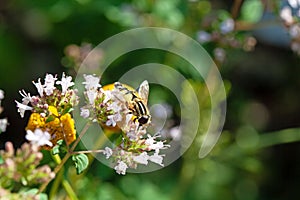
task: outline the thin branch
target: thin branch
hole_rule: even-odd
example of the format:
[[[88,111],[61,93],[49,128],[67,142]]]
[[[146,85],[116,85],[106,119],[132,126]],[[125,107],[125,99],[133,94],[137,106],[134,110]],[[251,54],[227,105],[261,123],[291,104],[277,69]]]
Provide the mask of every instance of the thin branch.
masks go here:
[[[237,18],[239,15],[241,7],[244,1],[245,0],[234,0],[234,2],[231,10],[231,14],[233,19],[237,19]]]

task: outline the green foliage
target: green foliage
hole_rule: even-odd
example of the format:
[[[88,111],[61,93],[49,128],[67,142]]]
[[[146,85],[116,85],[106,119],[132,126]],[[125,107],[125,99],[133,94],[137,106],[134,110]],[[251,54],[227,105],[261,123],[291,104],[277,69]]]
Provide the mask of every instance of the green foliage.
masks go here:
[[[145,63],[155,62],[169,65],[187,77],[193,88],[197,93],[197,100],[200,106],[200,120],[198,133],[192,145],[184,154],[182,158],[163,169],[146,174],[128,174],[124,176],[116,175],[112,169],[107,167],[95,159],[82,154],[72,156],[73,162],[67,162],[63,176],[70,181],[72,187],[79,199],[163,199],[184,199],[189,200],[208,199],[230,199],[245,200],[268,199],[297,199],[299,182],[298,161],[300,134],[299,127],[299,59],[286,49],[287,44],[282,48],[276,43],[289,35],[283,29],[284,37],[275,38],[276,41],[264,45],[264,37],[259,38],[260,44],[254,52],[246,53],[240,50],[246,48],[247,36],[251,34],[252,28],[270,27],[274,24],[259,24],[265,10],[272,12],[278,1],[269,1],[268,5],[259,0],[231,1],[210,1],[206,0],[192,1],[167,0],[159,1],[146,0],[110,1],[86,0],[21,0],[23,1],[1,2],[3,13],[0,18],[0,71],[0,82],[12,102],[21,87],[27,87],[33,90],[32,85],[23,85],[48,72],[58,72],[65,70],[61,65],[68,65],[68,69],[75,75],[73,66],[79,67],[83,59],[82,55],[105,39],[121,31],[137,27],[152,26],[172,28],[197,39],[198,31],[206,31],[214,36],[211,41],[203,43],[203,47],[213,56],[216,48],[225,49],[226,57],[222,62],[215,59],[224,79],[228,97],[227,106],[226,126],[217,144],[211,153],[204,160],[197,157],[200,148],[211,117],[211,102],[209,94],[203,80],[207,77],[200,77],[186,61],[164,52],[147,50],[128,53],[114,62],[104,74],[103,80],[112,83],[133,67]],[[1,150],[0,157],[0,196],[9,195],[10,199],[32,199],[37,189],[30,190],[29,186],[34,188],[49,178],[49,174],[40,169],[39,163],[50,163],[51,167],[55,167],[50,158],[44,158],[42,162],[29,146],[9,155]],[[170,91],[151,84],[149,104],[164,103],[171,106],[172,113],[165,126],[180,124],[180,107],[176,98]],[[13,125],[12,121],[7,133],[1,133],[1,146],[8,137],[18,145],[24,140],[24,126]],[[178,85],[169,78],[169,74],[163,73],[156,78],[168,81],[177,87],[182,88],[181,100],[190,107],[194,102],[188,98],[191,92],[186,84]],[[235,30],[225,34],[220,34],[220,26],[225,19],[235,19]],[[53,199],[64,199],[68,198],[65,190],[58,181]],[[62,60],[63,54],[69,45],[76,46],[76,54],[79,50],[79,57],[68,57]],[[3,104],[14,108],[5,108],[4,114],[9,113],[10,119],[18,119],[14,105],[7,100]],[[67,152],[59,141],[52,151],[55,155]],[[276,31],[264,34],[255,29],[257,35],[269,38],[276,37]],[[241,2],[240,9],[234,16],[235,7],[236,2]],[[67,106],[60,113],[72,113],[71,109]],[[92,43],[89,47],[79,48],[84,42]],[[20,187],[25,187],[23,194],[17,193]],[[273,20],[276,26],[282,27],[279,21]],[[47,192],[56,184],[50,183]],[[47,122],[54,120],[53,116],[48,118]],[[75,163],[76,170],[70,166]],[[185,135],[190,136],[187,128]],[[117,141],[122,138],[115,135]],[[186,116],[192,118],[194,113]],[[40,198],[47,198],[40,194]]]
[[[53,115],[49,115],[51,116],[48,116],[45,122],[48,123],[54,121],[57,117]]]
[[[84,154],[75,154],[77,155],[73,155],[72,158],[73,162],[74,162],[77,174],[81,174],[88,166],[89,162],[88,157]]]
[[[61,140],[57,141],[56,145],[51,149],[53,150],[51,150],[53,155],[60,154],[58,153],[63,152],[61,150],[63,143],[64,145],[64,140]]]
[[[15,153],[11,143],[6,143],[6,150],[1,150],[0,153],[3,159],[3,163],[0,164],[0,196],[7,195],[11,199],[16,199],[21,198],[30,199],[39,197],[42,199],[47,199],[47,195],[43,194],[37,194],[38,189],[31,189],[31,187],[41,184],[50,180],[55,176],[48,165],[39,166],[40,162],[42,158],[42,153],[39,152],[37,147],[26,143],[23,144],[19,150],[18,148],[15,155]]]
[[[263,1],[257,0],[246,0],[243,4],[241,10],[241,19],[247,21],[247,22],[256,23],[260,20],[263,14],[264,10],[264,6],[262,2]]]

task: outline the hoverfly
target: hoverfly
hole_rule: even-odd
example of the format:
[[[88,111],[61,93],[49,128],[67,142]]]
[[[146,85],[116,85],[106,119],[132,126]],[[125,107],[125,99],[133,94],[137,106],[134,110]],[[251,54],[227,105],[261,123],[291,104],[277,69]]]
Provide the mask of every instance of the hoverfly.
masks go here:
[[[124,96],[124,97],[128,104],[128,107],[130,111],[133,116],[133,120],[134,122],[138,122],[141,126],[144,126],[150,124],[151,120],[151,116],[148,109],[147,104],[148,101],[149,87],[148,81],[144,80],[140,85],[138,89],[136,90],[129,86],[125,84],[118,82],[114,82],[114,87],[121,92]]]
[[[127,113],[133,115],[132,119],[134,122],[138,122],[140,126],[146,126],[150,124],[151,122],[151,116],[147,106],[149,90],[149,86],[148,81],[147,82],[146,80],[142,82],[137,90],[134,89],[128,85],[118,82],[113,83],[115,84],[111,84],[103,86],[104,91],[105,90],[110,90],[114,89],[118,90],[125,100],[129,109],[130,113]]]

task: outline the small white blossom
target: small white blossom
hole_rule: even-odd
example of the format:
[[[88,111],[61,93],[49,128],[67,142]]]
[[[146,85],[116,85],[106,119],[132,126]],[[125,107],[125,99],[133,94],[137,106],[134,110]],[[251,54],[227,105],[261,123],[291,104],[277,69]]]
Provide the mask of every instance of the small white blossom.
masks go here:
[[[84,118],[88,118],[90,114],[90,113],[89,109],[83,108],[79,109],[81,110],[80,115],[80,116]]]
[[[47,145],[51,147],[53,145],[50,140],[51,139],[51,135],[46,131],[45,132],[40,129],[35,129],[35,130],[33,133],[31,130],[27,130],[26,139],[32,143],[33,144],[38,146],[42,146]]]
[[[300,1],[298,0],[288,0],[288,2],[291,7],[296,9],[299,8],[300,4]]]
[[[181,139],[182,133],[181,129],[178,127],[174,127],[170,129],[169,132],[170,135],[173,140],[178,141]]]
[[[1,132],[5,132],[8,124],[8,121],[5,117],[4,119],[0,119],[0,130]]]
[[[20,93],[19,94],[23,97],[22,99],[22,103],[27,105],[30,101],[31,103],[32,98],[30,94],[31,93],[27,93],[23,90],[22,90],[18,92]]]
[[[220,24],[220,30],[222,34],[226,34],[232,32],[234,29],[235,24],[233,19],[229,18],[230,19],[227,19]]]
[[[150,161],[155,163],[158,164],[163,167],[165,165],[161,162],[163,162],[163,155],[159,155],[157,150],[153,155],[149,156],[149,159]]]
[[[220,62],[224,62],[224,61],[226,57],[226,53],[224,49],[222,48],[215,48],[213,52],[215,59]]]
[[[205,31],[201,31],[197,32],[197,40],[201,43],[210,42],[212,38],[211,34]]]
[[[94,104],[95,100],[97,96],[97,91],[93,90],[87,90],[86,93],[88,99],[90,104]]]
[[[292,12],[291,8],[290,8],[286,6],[287,7],[282,8],[280,12],[280,17],[288,24],[292,24],[294,21],[292,14]]]
[[[122,161],[118,161],[118,165],[114,167],[114,168],[118,174],[120,174],[125,175],[126,171],[126,170],[128,167],[126,163]]]
[[[107,147],[106,146],[103,152],[103,153],[106,157],[106,159],[108,159],[112,156],[113,152],[111,148]]]
[[[147,137],[148,135],[148,137],[145,142],[145,144],[147,144],[149,146],[153,145],[155,141],[155,138],[148,134]]]
[[[58,81],[55,83],[59,85],[59,83],[62,87],[62,94],[64,94],[67,90],[68,88],[74,85],[74,82],[72,82],[72,77],[70,76],[65,77],[65,72],[64,74],[63,72],[61,81]]]
[[[99,77],[95,77],[95,75],[88,75],[84,74],[83,77],[84,75],[85,82],[82,83],[85,85],[85,89],[88,90],[92,89],[96,89],[102,86],[99,83],[100,79]]]
[[[0,89],[0,100],[4,99],[4,91]]]
[[[115,113],[117,114],[110,115],[107,117],[108,119],[106,122],[106,124],[107,126],[111,126],[115,127],[117,122],[122,120],[122,117],[120,113]]]
[[[36,84],[33,80],[32,82],[35,86],[36,87],[38,92],[41,98],[42,97],[43,97],[44,88],[42,84],[41,83],[40,78],[39,78],[37,83]]]
[[[133,160],[138,163],[141,164],[147,165],[148,163],[149,156],[148,155],[146,152],[144,152],[142,153],[137,156],[133,156]]]
[[[57,79],[55,76],[54,78],[52,74],[47,74],[45,78],[44,90],[47,96],[51,95],[52,94],[54,89],[56,89],[55,85],[54,87],[55,82]]]
[[[24,116],[25,111],[30,110],[34,109],[33,108],[24,104],[17,102],[19,101],[14,101],[17,103],[18,111],[19,112],[21,117],[23,118]]]
[[[113,110],[116,114],[116,112],[120,112],[122,110],[122,106],[117,102],[115,101],[111,103],[107,108],[109,110]]]
[[[294,24],[296,25],[292,25],[289,30],[289,33],[292,38],[298,38],[300,35],[300,25],[298,24]]]
[[[132,130],[127,132],[126,131],[126,136],[132,141],[134,141],[138,139],[136,131]]]
[[[157,138],[156,137],[152,137],[151,135],[148,135],[148,137],[145,142],[146,146],[147,144],[149,149],[158,151],[159,149],[163,149],[167,146],[161,141],[156,142],[158,141],[154,140]]]
[[[100,90],[103,94],[104,92],[105,99],[104,97],[103,103],[106,103],[113,98],[113,96],[110,90],[104,90],[101,88]]]

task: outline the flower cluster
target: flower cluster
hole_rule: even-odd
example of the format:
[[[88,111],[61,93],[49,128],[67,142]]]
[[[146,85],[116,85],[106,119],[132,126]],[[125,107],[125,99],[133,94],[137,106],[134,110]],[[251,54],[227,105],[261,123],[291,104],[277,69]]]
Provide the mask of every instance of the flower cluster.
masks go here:
[[[115,84],[111,84],[103,87],[99,84],[100,79],[94,75],[84,75],[85,80],[83,83],[85,86],[85,91],[86,105],[81,108],[81,116],[90,120],[101,124],[106,129],[114,130],[114,131],[119,132],[119,136],[115,143],[116,147],[112,149],[107,146],[103,152],[107,159],[112,158],[115,164],[115,170],[120,174],[125,174],[127,168],[136,168],[138,164],[143,164],[147,165],[149,160],[162,166],[163,155],[159,155],[161,149],[165,149],[169,146],[158,140],[159,137],[152,137],[148,135],[146,129],[148,124],[141,125],[137,120],[136,122],[131,106],[130,98],[126,96],[131,94],[129,90],[125,92],[115,87]]]
[[[8,122],[7,118],[2,118],[4,119],[0,119],[0,133],[5,132],[8,124]],[[4,98],[4,91],[0,89],[0,115],[3,111],[3,107],[1,106],[1,102]]]
[[[127,140],[129,139],[123,136],[124,142],[117,147],[113,149],[106,147],[103,153],[107,159],[112,157],[116,164],[114,168],[118,174],[125,175],[127,168],[131,168],[136,169],[138,164],[148,165],[149,160],[150,161],[164,167],[163,160],[164,154],[159,154],[161,149],[165,149],[169,147],[162,141],[157,140],[158,137],[153,137],[147,134],[148,138],[140,138],[136,140]]]
[[[0,163],[0,186],[1,184],[0,195],[1,197],[8,196],[14,197],[18,195],[18,193],[10,193],[10,191],[17,192],[20,188],[20,186],[27,187],[34,186],[37,184],[41,184],[50,180],[55,177],[55,173],[51,171],[50,167],[47,165],[39,166],[42,159],[43,155],[38,149],[38,146],[27,143],[23,144],[20,149],[15,150],[11,142],[7,142],[5,146],[5,150],[1,150],[0,153],[1,162]]]
[[[19,92],[23,98],[21,103],[17,101],[16,102],[21,117],[23,117],[26,110],[33,112],[30,116],[26,130],[30,130],[34,133],[36,129],[40,129],[43,131],[47,131],[51,136],[50,142],[55,145],[57,141],[63,139],[68,144],[72,143],[76,138],[76,132],[73,119],[70,113],[73,109],[74,106],[78,104],[77,90],[71,89],[74,84],[71,77],[66,75],[63,72],[61,80],[57,80],[57,77],[51,74],[47,74],[44,80],[44,85],[39,78],[37,82],[33,82],[37,89],[39,95],[33,96],[23,90]],[[47,144],[49,145],[45,144],[49,149],[50,143]]]
[[[280,16],[285,26],[288,30],[289,35],[291,39],[291,43],[290,45],[292,50],[299,55],[300,55],[300,8],[300,1],[298,0],[287,0],[283,5],[280,11]]]
[[[256,38],[249,36],[241,35],[237,29],[236,31],[236,25],[234,19],[230,15],[230,14],[224,11],[219,13],[215,15],[209,15],[205,17],[202,21],[202,25],[201,26],[202,30],[200,30],[196,33],[196,37],[197,41],[204,45],[209,44],[214,44],[213,55],[216,61],[223,63],[226,57],[226,53],[225,49],[230,48],[235,48],[233,49],[242,48],[247,51],[253,50],[253,49],[256,44]]]

